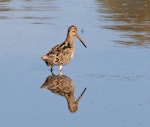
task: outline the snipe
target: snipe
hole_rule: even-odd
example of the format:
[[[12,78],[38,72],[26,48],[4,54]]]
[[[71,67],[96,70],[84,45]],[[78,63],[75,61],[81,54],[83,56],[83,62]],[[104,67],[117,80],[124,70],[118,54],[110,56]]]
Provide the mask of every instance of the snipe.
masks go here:
[[[68,106],[68,108],[70,111],[71,112],[76,112],[78,109],[78,104],[81,98],[85,92],[86,90],[86,88],[83,90],[79,97],[75,100],[74,93],[74,84],[72,80],[68,76],[64,75],[57,75],[51,74],[53,75],[48,76],[45,81],[41,87],[41,88],[45,88],[56,94],[60,95],[66,98]]]
[[[68,31],[66,39],[64,42],[55,46],[45,55],[40,58],[48,65],[46,66],[51,66],[51,73],[53,70],[53,66],[59,66],[58,72],[59,71],[61,71],[63,66],[69,63],[72,59],[74,55],[74,37],[77,37],[84,46],[86,47],[86,46],[79,36],[78,34],[77,27],[75,26],[70,26],[68,29]]]

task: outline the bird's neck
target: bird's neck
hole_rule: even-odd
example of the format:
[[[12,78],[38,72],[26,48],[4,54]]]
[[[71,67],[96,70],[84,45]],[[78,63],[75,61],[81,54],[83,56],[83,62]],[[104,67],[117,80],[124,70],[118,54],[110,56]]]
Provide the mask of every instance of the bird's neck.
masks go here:
[[[68,45],[71,47],[74,47],[74,36],[68,34],[66,38],[66,41],[65,41],[67,44]]]

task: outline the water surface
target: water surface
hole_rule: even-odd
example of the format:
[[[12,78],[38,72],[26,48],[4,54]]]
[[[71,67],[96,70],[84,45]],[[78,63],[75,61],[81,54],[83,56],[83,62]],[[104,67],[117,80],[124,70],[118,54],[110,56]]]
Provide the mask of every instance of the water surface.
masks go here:
[[[65,1],[49,0],[0,0],[0,33],[1,37],[0,42],[0,82],[1,86],[0,93],[0,107],[1,111],[0,116],[0,126],[7,127],[37,127],[62,126],[81,127],[85,126],[89,127],[93,126],[97,127],[101,126],[108,127],[149,127],[150,111],[149,112],[150,102],[150,62],[149,57],[150,53],[149,46],[149,36],[150,32],[149,25],[149,7],[150,5],[148,0],[143,1],[123,0],[118,1],[104,0]],[[40,58],[43,55],[53,46],[64,41],[66,37],[67,30],[69,25],[74,25],[78,26],[79,35],[88,47],[86,48],[75,38],[75,43],[76,51],[73,60],[63,68],[63,74],[70,78],[74,85],[74,95],[76,99],[86,87],[87,88],[78,105],[78,110],[74,113],[70,112],[65,98],[57,95],[45,89],[41,89],[41,87],[47,77],[51,75],[49,69]],[[53,71],[57,75],[57,66]]]

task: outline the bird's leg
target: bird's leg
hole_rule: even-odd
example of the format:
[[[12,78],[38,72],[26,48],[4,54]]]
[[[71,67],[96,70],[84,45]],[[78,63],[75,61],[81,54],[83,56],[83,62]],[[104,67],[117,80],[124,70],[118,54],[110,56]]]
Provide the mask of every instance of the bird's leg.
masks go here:
[[[51,73],[53,73],[53,66],[51,66],[51,70],[50,68]]]
[[[58,69],[59,73],[60,72],[62,71],[62,67],[64,66],[60,65]]]
[[[60,65],[58,69],[59,74],[61,77],[62,73],[62,67],[64,66]]]
[[[59,71],[59,76],[62,76],[63,75],[62,71]]]

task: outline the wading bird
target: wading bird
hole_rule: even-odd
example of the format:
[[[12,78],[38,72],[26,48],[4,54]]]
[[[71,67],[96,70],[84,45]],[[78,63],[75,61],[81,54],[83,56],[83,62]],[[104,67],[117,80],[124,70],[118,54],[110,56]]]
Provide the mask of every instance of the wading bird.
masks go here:
[[[53,72],[53,66],[59,66],[59,67],[58,71],[60,72],[61,71],[63,66],[69,63],[72,59],[74,55],[74,37],[77,37],[84,46],[86,47],[86,46],[79,36],[78,34],[77,27],[75,26],[70,26],[68,29],[68,31],[66,39],[64,42],[55,46],[45,55],[40,58],[48,65],[46,66],[51,66],[51,72]]]

